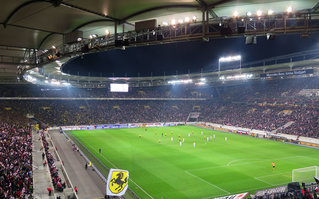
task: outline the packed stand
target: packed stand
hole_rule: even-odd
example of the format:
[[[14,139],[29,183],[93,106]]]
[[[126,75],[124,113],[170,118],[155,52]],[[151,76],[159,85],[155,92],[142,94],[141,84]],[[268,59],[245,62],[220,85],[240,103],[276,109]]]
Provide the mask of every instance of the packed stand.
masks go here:
[[[319,126],[318,116],[319,108],[319,96],[312,96],[308,97],[300,94],[303,89],[314,89],[314,92],[319,90],[319,78],[314,77],[312,78],[304,78],[277,80],[253,80],[246,82],[230,82],[214,87],[204,87],[197,90],[193,87],[182,86],[141,88],[132,88],[129,93],[107,93],[105,89],[82,89],[70,88],[67,93],[66,90],[57,90],[60,94],[46,90],[45,96],[49,96],[57,94],[58,97],[65,93],[64,97],[69,97],[68,92],[73,94],[69,96],[97,97],[100,96],[104,97],[110,94],[120,99],[105,100],[100,99],[80,100],[23,100],[0,101],[0,109],[4,110],[1,114],[5,115],[25,117],[27,113],[49,125],[65,126],[68,125],[84,125],[128,123],[165,122],[185,122],[195,106],[200,107],[200,114],[199,121],[204,121],[253,129],[268,131],[273,131],[277,130],[277,132],[318,138],[319,134],[317,130]],[[131,98],[137,96],[144,98],[201,97],[205,97],[206,100],[195,99],[189,100],[162,99],[154,100],[136,100]],[[290,121],[290,126],[284,126]],[[41,90],[39,95],[43,94]]]
[[[239,101],[252,103],[256,102],[261,103],[268,102],[266,103],[289,104],[319,104],[319,96],[305,97],[299,93],[304,89],[319,89],[319,78],[317,77],[307,78],[286,79],[268,80],[251,80],[247,82],[239,82],[233,83],[225,83],[225,85],[219,88],[219,97],[224,101]]]
[[[0,125],[1,134],[0,135],[0,198],[21,198],[28,199],[32,198],[33,189],[32,172],[32,143],[31,130],[30,126],[22,127],[20,126],[7,124],[2,122]]]
[[[206,98],[214,96],[214,90],[205,88],[199,89],[195,87],[180,86],[176,88],[173,86],[164,86],[152,87],[138,88],[130,87],[129,92],[125,93],[126,92],[121,93],[111,92],[109,88],[97,88],[93,89],[89,88],[78,88],[72,87],[68,88],[62,87],[55,87],[36,85],[8,85],[0,87],[0,97],[47,97],[88,98]]]
[[[43,165],[44,167],[47,163],[48,164],[52,180],[53,185],[55,190],[62,192],[66,186],[64,181],[63,183],[62,180],[60,176],[58,174],[58,168],[56,167],[54,158],[52,154],[49,150],[49,144],[46,139],[44,131],[43,133],[42,131],[41,136],[45,152],[45,154],[47,161],[48,162],[44,161]]]

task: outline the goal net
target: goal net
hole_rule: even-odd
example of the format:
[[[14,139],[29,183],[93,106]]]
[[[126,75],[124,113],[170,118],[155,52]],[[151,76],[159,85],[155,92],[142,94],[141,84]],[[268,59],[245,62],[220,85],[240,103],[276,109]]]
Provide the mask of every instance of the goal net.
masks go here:
[[[311,167],[306,167],[297,169],[293,169],[292,172],[292,182],[299,182],[310,183],[314,182],[314,178],[312,177],[318,177],[318,166],[309,166]]]

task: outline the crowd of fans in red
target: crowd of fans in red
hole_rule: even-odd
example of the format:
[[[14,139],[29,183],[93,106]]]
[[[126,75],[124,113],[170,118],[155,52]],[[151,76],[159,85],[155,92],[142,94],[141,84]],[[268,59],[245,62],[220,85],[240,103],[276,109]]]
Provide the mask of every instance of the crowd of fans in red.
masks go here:
[[[0,125],[0,187],[0,198],[22,198],[27,199],[32,198],[33,187],[32,174],[32,140],[29,126],[22,127],[1,122]]]
[[[60,176],[58,174],[58,169],[55,164],[54,158],[52,154],[49,150],[49,144],[46,139],[44,131],[43,133],[42,131],[41,136],[45,152],[45,157],[46,155],[47,163],[45,160],[44,165],[45,167],[45,164],[48,164],[50,171],[51,176],[53,185],[55,189],[62,192],[65,187],[65,182],[62,182],[62,180]]]

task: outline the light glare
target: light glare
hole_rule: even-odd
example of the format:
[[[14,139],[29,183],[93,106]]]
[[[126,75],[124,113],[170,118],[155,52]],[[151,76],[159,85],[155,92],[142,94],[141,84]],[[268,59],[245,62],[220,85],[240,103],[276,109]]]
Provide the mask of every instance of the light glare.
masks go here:
[[[233,56],[223,57],[219,58],[219,62],[228,62],[237,61],[241,60],[241,56],[239,55],[235,56]]]
[[[272,15],[274,12],[274,11],[270,9],[269,11],[268,9],[268,15]]]
[[[239,16],[239,12],[238,11],[234,11],[233,15],[234,17],[238,17]]]
[[[262,16],[263,12],[260,10],[259,9],[256,13],[258,17]]]
[[[172,85],[177,84],[188,84],[193,82],[192,79],[187,79],[183,80],[174,80],[168,81],[168,84],[174,84]]]
[[[192,16],[194,17],[192,18],[195,23],[197,19],[197,17],[196,16]]]

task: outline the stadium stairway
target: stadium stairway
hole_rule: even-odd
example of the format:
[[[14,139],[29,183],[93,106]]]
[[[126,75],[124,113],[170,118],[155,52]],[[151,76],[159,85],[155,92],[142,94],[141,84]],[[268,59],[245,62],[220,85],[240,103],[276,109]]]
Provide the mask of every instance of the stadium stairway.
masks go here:
[[[65,135],[60,133],[58,130],[54,130],[49,133],[52,139],[54,145],[57,146],[58,150],[59,157],[64,161],[64,166],[67,173],[73,185],[79,189],[78,197],[81,199],[104,198],[105,194],[105,184],[97,174],[92,168],[85,169],[85,162],[86,164],[85,158],[81,156],[79,152],[73,151],[71,142],[67,139]]]
[[[289,121],[289,122],[282,126],[270,132],[273,133],[277,133],[278,130],[284,129],[290,126],[295,122],[293,121]]]
[[[39,198],[44,199],[54,199],[56,198],[53,192],[50,197],[48,194],[47,188],[49,187],[53,189],[53,186],[49,170],[48,165],[43,166],[42,154],[45,150],[40,148],[44,146],[43,145],[39,132],[38,134],[36,130],[32,130],[32,144],[33,142],[32,149],[32,164],[33,170],[32,168],[33,176],[33,195],[35,199]],[[46,156],[45,159],[46,161]]]
[[[70,181],[68,176],[63,165],[62,166],[62,161],[57,151],[53,142],[52,141],[50,134],[47,135],[46,139],[49,144],[49,151],[51,151],[55,160],[55,164],[58,169],[58,173],[62,180],[62,182],[65,182],[66,184],[66,188],[61,192],[55,191],[55,195],[58,196],[60,196],[61,199],[66,198],[76,198],[75,193],[73,193],[73,190],[74,188],[71,182]]]

